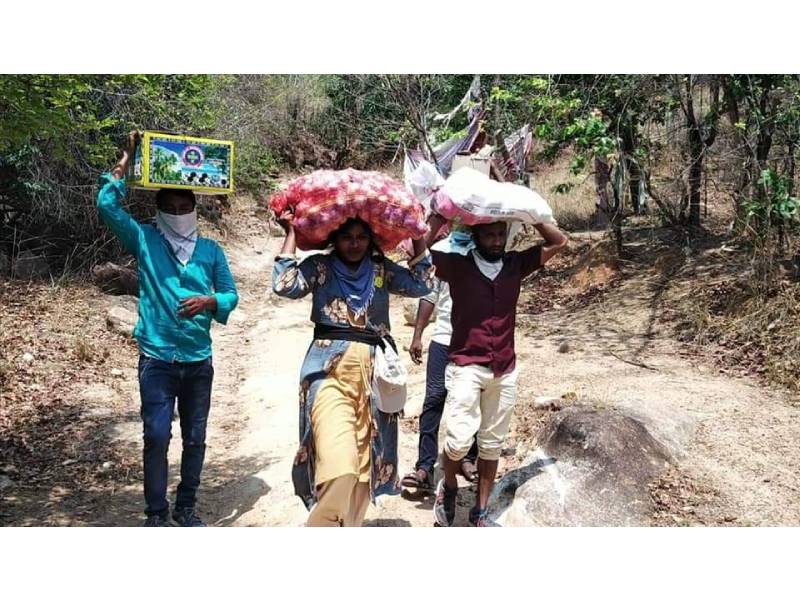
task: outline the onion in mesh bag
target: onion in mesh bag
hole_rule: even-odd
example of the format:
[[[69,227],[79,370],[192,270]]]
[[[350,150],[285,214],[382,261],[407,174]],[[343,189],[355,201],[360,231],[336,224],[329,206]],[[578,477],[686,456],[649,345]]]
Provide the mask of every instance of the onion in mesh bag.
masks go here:
[[[273,196],[270,202],[271,207],[277,214],[290,207],[294,210],[298,247],[305,250],[325,247],[329,234],[350,218],[359,217],[369,224],[375,234],[376,241],[383,250],[393,249],[401,241],[409,237],[417,239],[427,231],[422,206],[400,183],[381,173],[348,169],[340,171],[320,170],[289,182],[285,190]]]

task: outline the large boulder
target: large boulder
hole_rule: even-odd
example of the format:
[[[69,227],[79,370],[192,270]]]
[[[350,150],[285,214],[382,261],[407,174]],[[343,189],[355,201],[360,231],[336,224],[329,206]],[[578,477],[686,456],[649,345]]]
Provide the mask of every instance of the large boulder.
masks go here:
[[[138,318],[138,299],[133,296],[119,296],[114,298],[112,305],[109,309],[106,316],[106,321],[108,326],[111,330],[126,336],[132,337]]]
[[[103,292],[115,295],[120,295],[139,296],[139,289],[138,274],[134,269],[117,265],[108,261],[107,263],[101,265],[97,265],[92,268],[92,275],[93,279]]]
[[[26,250],[19,253],[13,262],[12,271],[12,275],[19,279],[34,279],[47,277],[50,273],[50,267],[45,257],[30,250]]]
[[[648,484],[660,475],[673,460],[667,447],[653,437],[642,422],[619,410],[573,406],[554,414],[537,437],[537,447],[520,468],[505,475],[496,485],[490,503],[494,518],[505,526],[644,526],[649,524],[651,506]]]

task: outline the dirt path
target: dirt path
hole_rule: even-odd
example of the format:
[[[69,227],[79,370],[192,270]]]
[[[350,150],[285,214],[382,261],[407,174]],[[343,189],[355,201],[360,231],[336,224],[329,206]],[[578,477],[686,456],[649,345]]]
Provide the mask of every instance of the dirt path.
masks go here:
[[[501,459],[501,470],[512,467],[533,448],[527,433],[531,420],[542,417],[531,407],[535,396],[564,396],[589,405],[622,407],[640,416],[680,460],[676,475],[684,487],[664,483],[667,493],[674,493],[674,506],[667,507],[669,523],[764,525],[800,525],[800,455],[795,448],[800,435],[800,411],[789,393],[763,389],[752,381],[728,376],[679,355],[679,346],[664,337],[654,322],[651,290],[644,286],[639,296],[611,294],[585,309],[570,311],[557,308],[537,316],[521,317],[517,341],[522,377],[517,411],[506,458]],[[200,507],[209,524],[247,526],[298,526],[307,513],[292,491],[290,469],[297,442],[297,376],[311,333],[309,300],[289,301],[276,298],[270,288],[271,264],[281,240],[266,237],[264,223],[252,217],[238,228],[235,240],[224,245],[240,290],[241,302],[227,327],[214,327],[216,376]],[[367,513],[367,525],[431,526],[431,497],[388,497]],[[141,483],[134,482],[116,491],[95,524],[135,525],[141,522]],[[140,429],[135,371],[131,368],[116,392],[124,398],[127,414],[115,427],[114,437],[140,453]],[[411,468],[416,457],[416,419],[412,416],[401,423],[400,475]],[[409,413],[415,416],[421,405],[425,366],[411,367]],[[405,324],[402,301],[395,301],[392,308],[392,327],[400,346],[408,346],[412,331]],[[173,490],[180,447],[176,422],[170,457]],[[458,519],[464,519],[470,497],[466,494]],[[84,390],[88,397],[105,393],[100,388]]]

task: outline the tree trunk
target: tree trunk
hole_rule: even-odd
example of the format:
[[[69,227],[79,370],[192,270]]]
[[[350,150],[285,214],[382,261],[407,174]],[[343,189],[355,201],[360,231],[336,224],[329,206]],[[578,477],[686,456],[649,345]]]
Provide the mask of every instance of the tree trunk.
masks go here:
[[[688,180],[689,206],[688,222],[692,225],[699,225],[701,221],[701,194],[703,167],[703,157],[705,146],[698,128],[690,126],[688,130],[690,157],[690,163]]]
[[[621,128],[622,146],[623,151],[627,165],[627,169],[629,177],[628,185],[629,189],[632,209],[635,214],[640,214],[641,210],[639,203],[639,194],[641,178],[641,171],[634,157],[634,153],[636,148],[634,129],[633,124],[627,123]]]
[[[689,206],[688,223],[692,225],[701,225],[701,214],[703,162],[706,149],[712,145],[716,137],[719,108],[720,86],[718,80],[713,80],[711,86],[711,104],[707,113],[703,116],[702,121],[698,121],[694,108],[694,100],[693,96],[695,89],[693,75],[688,75],[685,84],[686,101],[684,107],[687,124],[687,133],[689,150],[688,199]],[[708,130],[705,134],[704,129]]]
[[[616,212],[613,216],[612,223],[617,254],[617,258],[624,259],[624,252],[622,232],[622,222],[623,218],[621,212]]]
[[[604,226],[609,222],[610,202],[608,192],[608,187],[610,183],[611,169],[608,163],[605,159],[596,156],[594,159],[594,168],[595,188],[598,199],[596,205],[595,226]]]
[[[501,122],[501,114],[499,109],[496,104],[493,108],[493,115],[492,113],[494,134],[496,137],[502,129]],[[499,89],[501,80],[499,75],[494,75],[492,86]]]
[[[734,79],[729,75],[723,75],[720,80],[724,92],[723,97],[723,103],[730,125],[734,127],[737,145],[741,148],[749,148],[747,133],[734,126],[741,121],[739,104],[740,100],[737,96]],[[750,163],[752,159],[748,152],[745,164],[742,164],[734,197],[736,205],[736,214],[734,226],[740,232],[746,220],[743,202],[748,195],[746,191],[750,188],[752,180],[751,176],[752,168]]]

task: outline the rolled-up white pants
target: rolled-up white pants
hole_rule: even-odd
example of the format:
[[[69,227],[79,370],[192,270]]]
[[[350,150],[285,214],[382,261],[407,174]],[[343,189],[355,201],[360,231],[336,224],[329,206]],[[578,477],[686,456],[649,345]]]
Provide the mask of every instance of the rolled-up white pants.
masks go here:
[[[459,366],[449,363],[446,373],[446,385],[448,392],[448,410],[446,410],[444,451],[451,460],[460,461],[467,453],[477,432],[477,441],[479,452],[479,458],[486,460],[498,460],[509,428],[517,393],[517,370],[496,378],[490,368],[477,365]]]

